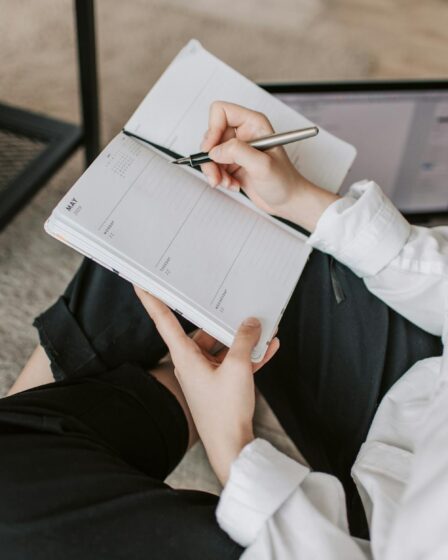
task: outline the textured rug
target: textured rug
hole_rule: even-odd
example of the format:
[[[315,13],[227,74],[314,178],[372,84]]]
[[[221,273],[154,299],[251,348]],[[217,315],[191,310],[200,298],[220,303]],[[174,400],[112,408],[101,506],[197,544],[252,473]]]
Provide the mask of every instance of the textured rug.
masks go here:
[[[116,0],[98,0],[97,5],[98,41],[101,95],[102,140],[103,144],[117,132],[178,50],[192,37],[196,37],[210,50],[244,74],[255,80],[298,80],[354,78],[367,76],[371,67],[371,57],[346,39],[344,29],[329,17],[327,0],[275,0],[253,0],[225,3],[213,0],[133,0],[126,2]],[[0,236],[0,396],[4,394],[18,374],[38,339],[31,325],[34,316],[47,307],[62,291],[81,260],[77,254],[45,235],[42,227],[53,206],[82,172],[82,156],[78,153],[51,180]],[[72,121],[79,118],[72,4],[71,0],[0,0],[0,49],[2,53],[0,100]],[[174,484],[218,491],[216,481],[206,465],[203,449],[196,445],[170,479]],[[263,402],[259,400],[257,415],[257,431],[293,455],[297,453]]]

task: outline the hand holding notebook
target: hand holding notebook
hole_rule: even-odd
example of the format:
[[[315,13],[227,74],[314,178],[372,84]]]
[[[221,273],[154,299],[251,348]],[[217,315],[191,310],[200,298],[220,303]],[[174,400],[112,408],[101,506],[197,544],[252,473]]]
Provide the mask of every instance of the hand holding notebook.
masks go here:
[[[226,345],[230,345],[237,328],[244,318],[255,315],[262,322],[262,335],[252,355],[254,362],[262,359],[310,252],[304,236],[261,210],[240,194],[209,187],[204,176],[195,170],[171,165],[172,158],[120,132],[105,149],[56,207],[46,225],[47,232],[153,294]],[[204,132],[207,128],[209,105],[216,99],[247,105],[269,114],[276,131],[313,126],[308,120],[290,109],[205,51],[196,41],[192,41],[178,55],[125,126],[126,131],[185,156],[198,150]],[[355,149],[321,129],[319,136],[285,148],[294,163],[306,178],[330,190],[336,191],[354,159]]]

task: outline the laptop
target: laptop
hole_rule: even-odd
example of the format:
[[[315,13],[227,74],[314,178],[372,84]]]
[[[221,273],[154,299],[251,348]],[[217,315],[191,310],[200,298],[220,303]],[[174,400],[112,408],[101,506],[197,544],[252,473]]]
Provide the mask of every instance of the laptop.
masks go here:
[[[448,221],[448,80],[426,81],[386,81],[260,84],[265,89],[311,120],[339,137],[356,146],[358,155],[341,188],[342,195],[353,182],[363,179],[371,179],[377,182],[400,210],[413,222]]]

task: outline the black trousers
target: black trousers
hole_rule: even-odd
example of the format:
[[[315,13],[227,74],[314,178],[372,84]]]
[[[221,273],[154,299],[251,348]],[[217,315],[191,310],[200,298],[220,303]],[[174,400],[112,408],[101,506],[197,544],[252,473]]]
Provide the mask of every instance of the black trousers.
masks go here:
[[[63,296],[35,321],[42,344],[50,358],[56,382],[0,400],[0,546],[2,559],[82,559],[238,558],[242,550],[218,528],[214,516],[217,498],[206,493],[173,490],[162,482],[184,455],[188,439],[186,419],[174,396],[147,373],[167,351],[164,344],[128,283],[86,259]],[[257,383],[285,429],[314,469],[334,474],[344,483],[352,534],[367,536],[366,522],[349,472],[380,401],[391,385],[417,360],[441,353],[441,342],[398,315],[369,293],[360,279],[331,258],[315,250],[309,260],[279,327],[280,351],[256,376]],[[186,331],[195,327],[180,318]]]

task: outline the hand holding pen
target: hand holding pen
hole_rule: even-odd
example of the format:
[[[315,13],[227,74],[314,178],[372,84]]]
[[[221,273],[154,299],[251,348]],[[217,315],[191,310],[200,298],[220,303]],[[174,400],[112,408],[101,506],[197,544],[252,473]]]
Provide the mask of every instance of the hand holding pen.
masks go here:
[[[265,152],[250,145],[251,141],[273,135],[274,131],[267,117],[262,114],[231,103],[216,101],[211,105],[209,117],[209,127],[201,147],[212,161],[201,165],[202,170],[212,187],[220,186],[236,192],[241,188],[258,207],[271,214],[282,216],[297,192],[310,183],[302,176],[289,159],[285,150],[280,145]],[[313,136],[317,130],[313,128]]]
[[[247,142],[250,146],[259,150],[263,151],[288,144],[316,136],[320,130],[314,126],[301,129],[280,133],[267,135]],[[213,161],[207,152],[200,152],[174,160],[172,163],[194,167]]]

